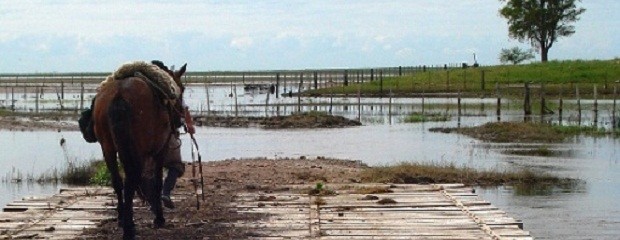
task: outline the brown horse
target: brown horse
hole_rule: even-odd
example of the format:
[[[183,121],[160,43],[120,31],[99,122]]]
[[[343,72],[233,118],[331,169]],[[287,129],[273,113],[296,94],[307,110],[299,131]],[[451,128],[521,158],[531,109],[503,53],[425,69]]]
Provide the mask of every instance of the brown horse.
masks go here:
[[[140,62],[143,69],[120,68],[101,85],[95,99],[93,117],[95,135],[101,146],[107,167],[111,174],[113,187],[117,196],[118,203],[117,208],[119,226],[123,226],[123,239],[135,239],[135,225],[133,219],[133,200],[136,189],[140,188],[148,201],[155,216],[153,224],[155,228],[161,227],[165,224],[161,203],[162,179],[162,164],[168,150],[168,143],[174,136],[180,118],[183,87],[180,80],[186,69],[186,64],[177,71],[170,71],[160,61],[152,61],[156,65]],[[168,86],[152,80],[157,77],[175,81]],[[119,172],[117,154],[124,169],[125,176],[123,181]],[[148,71],[156,70],[154,75],[145,73],[145,65]],[[174,95],[168,87],[176,88],[178,92]]]

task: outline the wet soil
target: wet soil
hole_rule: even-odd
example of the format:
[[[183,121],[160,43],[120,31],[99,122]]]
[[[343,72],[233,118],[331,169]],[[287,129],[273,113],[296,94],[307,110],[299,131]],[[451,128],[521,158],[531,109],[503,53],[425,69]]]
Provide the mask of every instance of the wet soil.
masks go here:
[[[336,128],[356,126],[362,126],[361,122],[345,118],[341,116],[336,116],[325,114],[302,113],[284,116],[262,117],[243,117],[221,116],[204,116],[196,117],[195,120],[196,125],[200,126],[223,127],[257,127],[269,129],[309,128]]]
[[[288,191],[285,185],[296,184],[315,184],[320,181],[326,183],[346,183],[359,182],[359,173],[369,166],[357,161],[326,159],[320,156],[316,159],[307,159],[303,157],[299,159],[255,159],[227,160],[204,163],[203,167],[204,177],[205,201],[201,203],[199,210],[196,206],[197,201],[193,194],[195,190],[191,180],[192,174],[192,165],[187,165],[185,175],[179,181],[175,190],[175,194],[188,197],[177,204],[175,209],[165,209],[164,217],[167,221],[165,227],[160,229],[151,228],[153,216],[146,208],[136,209],[135,218],[138,239],[245,239],[251,237],[252,233],[222,223],[233,223],[241,219],[250,220],[258,216],[250,216],[238,213],[229,209],[228,205],[238,192],[255,191],[263,192]],[[103,224],[100,228],[90,230],[80,237],[86,239],[120,239],[123,231],[118,226],[116,221]],[[110,213],[115,215],[115,210]]]
[[[326,114],[304,113],[284,116],[262,117],[241,117],[219,116],[200,116],[194,117],[195,126],[224,127],[229,127],[233,128],[238,127],[257,127],[269,129],[309,128],[337,128],[357,126],[362,126],[361,122],[345,118],[341,116],[334,116]],[[15,131],[32,131],[41,130],[64,131],[79,131],[77,120],[78,116],[48,116],[44,115],[36,116],[31,116],[26,115],[22,116],[0,116],[0,129]]]

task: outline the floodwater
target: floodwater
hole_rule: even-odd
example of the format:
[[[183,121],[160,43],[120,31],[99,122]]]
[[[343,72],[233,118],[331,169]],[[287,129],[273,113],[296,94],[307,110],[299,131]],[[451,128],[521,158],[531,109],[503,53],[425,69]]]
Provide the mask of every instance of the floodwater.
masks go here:
[[[343,99],[313,98],[302,98],[302,109],[327,111],[331,108],[334,114],[355,118],[360,117],[365,126],[339,129],[266,130],[254,128],[216,128],[198,127],[196,135],[204,162],[235,158],[266,157],[272,158],[325,156],[362,161],[373,166],[406,162],[421,162],[473,167],[479,169],[513,170],[527,168],[562,176],[582,179],[584,183],[567,188],[545,189],[533,189],[510,187],[478,188],[477,192],[481,197],[504,210],[511,216],[524,222],[524,226],[536,239],[617,239],[620,234],[620,206],[615,201],[620,198],[620,140],[611,138],[576,137],[563,144],[494,144],[481,142],[462,135],[428,132],[431,127],[473,126],[496,120],[494,99],[464,99],[463,115],[456,118],[456,99],[361,99],[358,108],[358,98]],[[59,170],[69,162],[81,162],[102,158],[98,144],[87,144],[78,132],[37,131],[0,131],[0,172],[6,180],[20,175],[25,179],[30,175],[34,176]],[[205,101],[207,93],[202,86],[195,86],[187,93],[188,105],[198,113],[228,115],[267,115],[286,114],[296,111],[297,97],[275,99],[272,94],[266,107],[267,95],[259,93],[243,93],[243,88],[238,88],[237,108],[234,99],[234,87],[226,86],[209,89],[209,101]],[[61,185],[29,183],[25,180],[21,183],[3,182],[0,186],[0,205],[30,195],[55,193]],[[451,121],[431,123],[402,123],[406,113],[421,111],[440,112],[452,115]],[[502,153],[508,149],[538,148],[542,147],[563,153],[556,157],[541,157],[510,155]],[[523,119],[518,110],[519,103],[503,100],[501,121],[519,120]],[[192,161],[188,136],[181,136],[185,144],[181,147],[185,161]],[[604,126],[609,125],[608,113],[602,113],[597,124]],[[563,121],[574,121],[575,113],[567,110]],[[601,101],[601,112],[609,111],[609,104]],[[65,149],[60,144],[61,138],[66,140]],[[584,120],[588,116],[584,109]]]

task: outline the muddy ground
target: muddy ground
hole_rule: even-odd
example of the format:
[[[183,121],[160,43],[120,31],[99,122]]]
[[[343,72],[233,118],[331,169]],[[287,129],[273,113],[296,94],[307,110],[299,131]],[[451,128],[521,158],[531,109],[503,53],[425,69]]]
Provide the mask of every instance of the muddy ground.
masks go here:
[[[191,181],[192,173],[191,165],[187,165],[186,172],[177,185],[175,193],[188,198],[176,203],[176,209],[165,209],[164,216],[167,222],[164,228],[154,230],[151,226],[153,215],[145,208],[136,210],[135,219],[138,239],[244,239],[253,234],[240,228],[226,227],[221,223],[235,222],[240,219],[256,218],[258,216],[249,216],[236,213],[227,207],[237,193],[244,191],[255,191],[267,193],[277,191],[286,191],[285,184],[314,184],[318,182],[331,183],[351,183],[360,181],[358,174],[364,169],[369,167],[360,162],[344,160],[328,159],[321,157],[314,159],[302,159],[251,159],[218,161],[205,163],[203,169],[204,174],[205,202],[201,203],[201,208],[197,211],[196,204],[196,198],[192,195],[195,190]],[[123,230],[117,226],[117,222],[108,222],[97,229],[86,232],[81,238],[88,239],[121,239]],[[110,213],[115,215],[115,210]]]

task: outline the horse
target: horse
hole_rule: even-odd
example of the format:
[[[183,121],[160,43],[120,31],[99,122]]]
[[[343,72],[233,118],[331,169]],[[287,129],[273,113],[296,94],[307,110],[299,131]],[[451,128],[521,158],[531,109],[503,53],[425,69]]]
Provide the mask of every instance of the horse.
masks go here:
[[[111,174],[112,183],[117,199],[118,224],[123,228],[123,239],[135,239],[135,225],[133,219],[133,200],[135,192],[138,188],[145,196],[155,216],[153,223],[154,228],[162,228],[165,222],[163,215],[161,199],[163,161],[168,151],[168,144],[175,135],[177,129],[180,125],[184,87],[181,81],[181,76],[185,73],[187,64],[183,65],[178,71],[171,71],[159,61],[153,61],[153,64],[142,62],[135,62],[132,70],[131,64],[125,64],[101,84],[95,97],[93,108],[93,126],[96,139],[100,144],[107,168]],[[124,170],[124,182],[119,171],[117,153]]]

